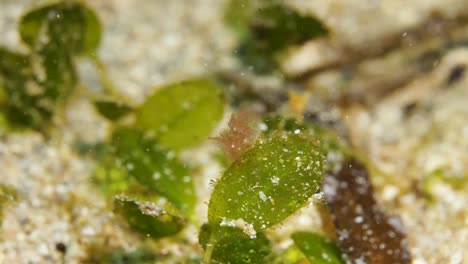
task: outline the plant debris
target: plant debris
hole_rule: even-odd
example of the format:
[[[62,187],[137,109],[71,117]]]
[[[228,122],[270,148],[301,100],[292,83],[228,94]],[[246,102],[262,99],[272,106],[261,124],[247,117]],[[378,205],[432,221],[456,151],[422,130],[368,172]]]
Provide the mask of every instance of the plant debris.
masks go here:
[[[325,177],[324,188],[325,195],[336,229],[339,244],[343,252],[348,259],[354,263],[362,263],[361,262],[374,264],[411,263],[411,257],[407,247],[406,235],[402,224],[398,218],[386,216],[378,207],[373,194],[374,192],[368,176],[367,168],[357,160],[352,159],[343,164],[342,168],[337,173],[330,173]]]

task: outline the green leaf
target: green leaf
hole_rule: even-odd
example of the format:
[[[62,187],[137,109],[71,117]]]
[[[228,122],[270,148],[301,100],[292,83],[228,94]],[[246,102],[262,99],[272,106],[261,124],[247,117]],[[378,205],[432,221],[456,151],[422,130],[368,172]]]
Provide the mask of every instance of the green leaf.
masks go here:
[[[311,262],[315,264],[345,264],[341,256],[341,252],[336,244],[331,240],[320,235],[314,233],[306,232],[295,232],[292,236],[293,240],[296,245]]]
[[[224,106],[224,101],[222,91],[214,82],[206,79],[195,79],[169,85],[160,89],[153,95],[147,99],[137,115],[137,120],[136,124],[140,127],[155,134],[161,144],[176,150],[196,145],[206,139],[223,116]]]
[[[262,230],[280,222],[307,204],[312,195],[317,192],[321,183],[323,172],[323,156],[319,148],[310,139],[303,135],[294,133],[286,134],[278,133],[269,138],[260,140],[229,167],[225,172],[223,176],[217,183],[212,194],[208,211],[209,223],[217,224],[241,219],[245,224],[245,228],[249,229],[253,227],[256,231]]]
[[[155,204],[150,202],[140,202],[123,196],[119,196],[114,199],[115,211],[123,216],[126,220],[130,227],[137,231],[154,239],[175,235],[184,227],[185,223],[183,219],[162,209]]]
[[[277,1],[265,1],[259,6],[251,5],[256,8],[256,12],[251,12],[248,30],[242,30],[245,18],[249,13],[242,8],[238,8],[240,13],[244,16],[234,29],[237,32],[241,31],[242,35],[237,52],[238,57],[244,64],[253,68],[254,72],[261,74],[269,73],[275,69],[276,63],[281,52],[292,46],[303,44],[308,40],[318,37],[323,36],[327,34],[327,29],[316,18],[309,16],[304,16]],[[233,14],[230,10],[228,5],[228,14]]]
[[[101,38],[102,27],[99,19],[94,11],[77,1],[63,1],[31,10],[22,17],[19,26],[20,37],[25,43],[34,49],[44,37],[48,37],[49,42],[53,42],[60,43],[60,48],[65,50],[71,54],[80,54],[93,52],[98,48]]]
[[[199,242],[206,251],[208,244],[213,243],[215,244],[209,246],[212,247],[211,260],[215,263],[229,263],[233,264],[256,263],[264,263],[264,259],[271,251],[271,244],[263,232],[257,233],[255,238],[251,238],[240,229],[235,227],[204,224],[201,228],[199,236]]]
[[[94,105],[97,111],[104,117],[111,121],[116,121],[118,120],[124,116],[132,112],[133,109],[129,106],[121,102],[112,100],[99,100],[94,102]]]
[[[124,169],[126,173],[150,190],[166,198],[178,208],[187,213],[192,211],[196,201],[196,196],[193,182],[189,169],[175,157],[175,153],[164,148],[155,140],[146,136],[141,132],[135,129],[129,128],[117,128],[113,134],[111,144],[113,154],[116,159],[117,165]]]

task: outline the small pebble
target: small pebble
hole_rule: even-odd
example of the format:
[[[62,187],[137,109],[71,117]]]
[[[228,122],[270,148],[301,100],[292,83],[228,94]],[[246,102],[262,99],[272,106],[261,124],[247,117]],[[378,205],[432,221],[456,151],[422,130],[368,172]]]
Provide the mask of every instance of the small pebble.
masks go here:
[[[447,79],[447,83],[448,85],[452,85],[456,82],[460,80],[463,76],[465,71],[465,65],[461,64],[457,64],[459,65],[455,65],[450,71],[449,75]]]
[[[57,243],[56,243],[55,247],[57,251],[58,251],[63,254],[65,254],[67,250],[67,248],[65,244],[61,242]]]

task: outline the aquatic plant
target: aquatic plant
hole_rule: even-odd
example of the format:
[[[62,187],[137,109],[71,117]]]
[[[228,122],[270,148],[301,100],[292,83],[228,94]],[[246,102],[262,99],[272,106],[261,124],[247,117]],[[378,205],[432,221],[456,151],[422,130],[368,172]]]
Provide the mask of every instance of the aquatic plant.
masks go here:
[[[189,225],[199,227],[199,242],[204,251],[199,253],[199,260],[208,263],[263,263],[279,254],[273,251],[274,243],[268,236],[267,232],[310,203],[314,195],[323,190],[337,233],[351,232],[352,236],[345,238],[338,236],[338,242],[316,233],[297,231],[291,237],[302,257],[316,263],[344,263],[344,259],[355,260],[363,256],[371,261],[386,258],[382,250],[376,249],[359,239],[365,231],[356,219],[360,217],[373,233],[373,238],[394,252],[389,258],[406,264],[410,258],[405,246],[405,234],[391,225],[390,220],[377,207],[365,166],[352,158],[352,152],[333,130],[318,124],[303,121],[301,115],[305,108],[291,109],[299,118],[287,117],[280,112],[267,114],[246,109],[235,109],[224,131],[213,137],[213,130],[220,125],[226,109],[225,87],[217,83],[216,78],[192,78],[152,88],[155,92],[140,105],[130,103],[117,92],[97,55],[102,32],[98,16],[80,1],[62,1],[28,11],[21,19],[18,29],[23,43],[29,48],[26,54],[0,47],[0,124],[15,129],[31,129],[46,132],[64,107],[79,83],[75,63],[77,58],[84,57],[95,63],[100,73],[104,90],[90,100],[98,113],[108,120],[111,125],[109,137],[95,146],[80,146],[95,149],[95,168],[92,178],[114,212],[132,230],[154,241],[170,237],[177,237]],[[303,16],[275,1],[265,1],[258,11],[249,1],[243,1],[242,9],[234,10],[228,7],[227,19],[240,36],[239,53],[242,61],[261,74],[274,69],[276,58],[288,48],[328,32],[315,18]],[[201,225],[194,209],[201,203],[195,190],[196,169],[187,162],[182,153],[196,148],[214,138],[227,154],[225,169],[217,179],[213,179],[213,188],[208,206],[208,222]],[[156,260],[157,256],[146,250],[131,252],[113,251],[98,260],[104,263],[118,261],[136,263]],[[0,209],[13,192],[2,186],[0,190]],[[187,243],[182,238],[172,243]],[[363,186],[353,185],[358,179]],[[356,207],[362,207],[363,212],[356,212]]]
[[[23,15],[19,23],[18,30],[21,39],[28,49],[27,53],[22,53],[10,50],[4,47],[0,47],[0,90],[3,90],[4,98],[0,105],[1,111],[10,126],[14,128],[30,128],[45,131],[55,116],[65,104],[77,85],[78,81],[75,63],[76,58],[80,56],[89,56],[97,50],[101,37],[101,26],[97,15],[89,8],[79,2],[65,1],[44,6],[30,11]]]

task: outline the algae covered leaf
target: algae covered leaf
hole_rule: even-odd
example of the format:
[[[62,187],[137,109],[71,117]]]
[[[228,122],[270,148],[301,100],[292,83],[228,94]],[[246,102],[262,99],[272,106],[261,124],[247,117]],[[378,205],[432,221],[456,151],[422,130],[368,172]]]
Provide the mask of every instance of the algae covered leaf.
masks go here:
[[[318,147],[306,136],[292,133],[286,134],[277,133],[271,137],[259,140],[252,148],[248,150],[228,168],[216,184],[210,200],[208,212],[209,223],[218,224],[239,220],[243,221],[246,229],[252,229],[259,231],[277,224],[307,204],[312,195],[317,192],[321,183],[323,171],[323,156]]]
[[[240,229],[235,227],[204,224],[201,228],[199,236],[199,242],[205,250],[209,247],[212,247],[212,251],[210,257],[212,261],[217,261],[214,263],[229,263],[234,264],[253,263],[264,263],[264,258],[271,252],[271,244],[263,232],[258,232],[255,238],[251,238]]]
[[[341,256],[341,253],[336,243],[331,240],[315,233],[305,232],[300,231],[293,233],[292,238],[295,244],[312,263],[319,264],[343,264],[345,263]]]
[[[223,116],[224,108],[224,101],[222,89],[212,81],[205,79],[192,79],[163,87],[146,100],[137,115],[137,125],[145,130],[150,131],[155,134],[160,143],[172,149],[178,150],[198,144],[207,138],[212,130],[218,123]]]
[[[150,202],[143,202],[135,200],[122,196],[117,196],[114,201],[115,211],[124,217],[131,228],[145,235],[147,235],[154,239],[175,235],[183,228],[185,224],[184,220],[180,217],[166,211],[155,204]]]
[[[193,208],[196,201],[196,196],[192,179],[189,169],[175,157],[175,153],[164,148],[155,140],[145,135],[137,129],[129,128],[118,128],[113,132],[111,144],[116,160],[126,171],[129,175],[150,190],[166,198],[178,208],[185,212],[190,212]]]

